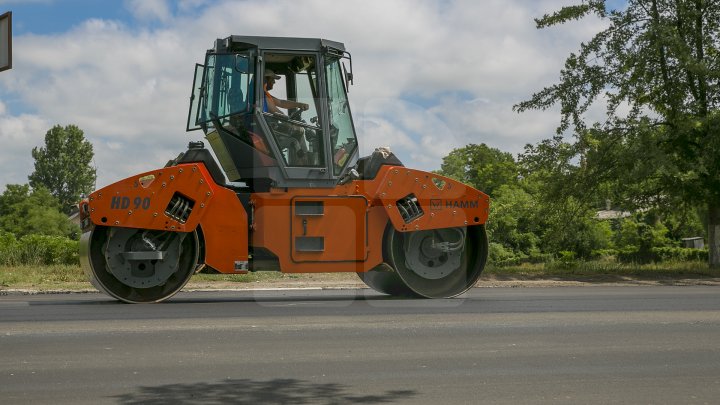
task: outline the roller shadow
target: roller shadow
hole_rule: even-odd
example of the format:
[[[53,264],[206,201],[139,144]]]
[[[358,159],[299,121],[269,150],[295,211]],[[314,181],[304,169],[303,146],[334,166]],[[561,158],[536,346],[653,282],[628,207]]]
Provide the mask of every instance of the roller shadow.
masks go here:
[[[265,381],[259,381],[247,379],[229,379],[221,382],[214,383],[172,384],[153,387],[138,387],[136,392],[111,397],[121,404],[217,404],[221,403],[244,404],[365,404],[390,403],[415,397],[417,393],[412,390],[393,390],[382,393],[369,395],[359,395],[351,393],[348,386],[334,383],[316,383],[295,379],[277,379]]]

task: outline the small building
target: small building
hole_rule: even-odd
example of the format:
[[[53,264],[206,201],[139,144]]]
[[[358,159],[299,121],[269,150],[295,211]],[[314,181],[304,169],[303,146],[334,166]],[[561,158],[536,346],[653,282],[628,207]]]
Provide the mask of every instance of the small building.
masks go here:
[[[610,209],[606,210],[597,211],[594,218],[601,220],[609,220],[626,218],[632,215],[629,211],[625,211],[611,210]]]
[[[704,249],[704,238],[702,237],[690,237],[688,238],[682,238],[683,246],[686,248]]]
[[[631,212],[619,210],[612,210],[611,200],[607,199],[605,201],[605,210],[597,211],[595,215],[595,219],[604,220],[616,220],[626,218],[632,216]]]

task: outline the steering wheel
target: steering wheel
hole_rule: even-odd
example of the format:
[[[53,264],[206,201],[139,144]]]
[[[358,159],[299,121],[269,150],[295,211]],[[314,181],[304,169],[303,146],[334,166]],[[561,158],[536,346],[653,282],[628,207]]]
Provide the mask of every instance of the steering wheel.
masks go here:
[[[289,118],[296,121],[301,121],[301,118],[303,110],[299,108],[289,114]]]

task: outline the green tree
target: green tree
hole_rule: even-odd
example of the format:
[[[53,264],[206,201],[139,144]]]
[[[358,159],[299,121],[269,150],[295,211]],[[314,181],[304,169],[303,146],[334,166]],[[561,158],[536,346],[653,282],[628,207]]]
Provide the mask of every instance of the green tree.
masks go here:
[[[678,203],[676,210],[661,211],[663,225],[668,229],[668,238],[675,241],[679,241],[683,238],[703,235],[703,230],[707,227],[703,225],[702,218],[706,217],[700,208],[689,206],[684,206]]]
[[[567,58],[558,83],[541,90],[530,99],[515,106],[515,110],[545,109],[559,103],[561,112],[558,135],[573,127],[575,138],[570,149],[580,163],[576,183],[584,185],[585,194],[591,193],[610,185],[609,174],[630,173],[642,177],[622,176],[625,186],[634,191],[634,196],[625,195],[627,203],[657,206],[676,200],[705,205],[708,213],[709,264],[714,267],[720,266],[720,121],[718,89],[720,74],[720,3],[706,0],[629,0],[623,10],[607,10],[605,0],[586,0],[535,20],[539,29],[583,18],[591,14],[607,21],[607,28],[601,31]],[[606,118],[602,124],[586,125],[585,114],[596,101],[606,102]],[[603,174],[594,181],[593,174]]]
[[[612,244],[612,231],[608,223],[595,219],[596,211],[605,205],[605,190],[598,188],[594,193],[587,183],[598,180],[592,176],[585,175],[588,165],[578,160],[575,145],[565,142],[562,137],[556,137],[541,142],[534,146],[528,145],[519,159],[519,164],[526,189],[533,195],[538,205],[537,221],[539,229],[536,233],[540,238],[540,244],[545,252],[556,254],[565,251],[573,252],[575,257],[586,258],[590,256],[593,250],[606,249]]]
[[[59,204],[55,198],[47,189],[40,187],[31,191],[29,185],[8,185],[5,191],[0,197],[0,229],[13,234],[19,238],[26,235],[35,234],[58,236],[66,236],[76,238],[79,234],[79,228],[68,220],[67,216],[59,210]]]
[[[587,258],[591,256],[593,250],[606,249],[611,248],[613,233],[609,222],[594,219],[596,210],[577,199],[571,197],[556,204],[552,203],[544,204],[541,212],[543,216],[541,240],[541,245],[544,251],[555,254],[565,251],[573,252],[575,257],[582,258]]]
[[[461,148],[455,149],[447,156],[443,158],[441,169],[438,173],[471,185],[492,196],[499,187],[506,184],[516,184],[518,180],[518,168],[512,155],[495,148],[491,148],[484,144],[471,144]]]
[[[496,192],[491,205],[490,219],[487,226],[490,240],[512,250],[515,254],[528,255],[539,250],[539,237],[542,233],[541,215],[539,215],[540,208],[534,196],[517,186],[503,185]]]
[[[615,237],[617,246],[624,248],[633,248],[637,249],[643,254],[647,254],[653,247],[663,247],[672,246],[672,242],[667,237],[668,230],[665,225],[652,215],[639,213],[631,217],[626,219],[620,223],[620,228]]]
[[[86,140],[82,130],[73,124],[63,127],[56,125],[45,134],[45,147],[34,147],[31,154],[35,160],[35,170],[29,177],[30,185],[35,189],[41,186],[50,191],[59,201],[63,212],[68,213],[73,205],[77,204],[82,194],[88,194],[94,187],[96,179],[96,169],[90,165],[94,156],[92,144]]]

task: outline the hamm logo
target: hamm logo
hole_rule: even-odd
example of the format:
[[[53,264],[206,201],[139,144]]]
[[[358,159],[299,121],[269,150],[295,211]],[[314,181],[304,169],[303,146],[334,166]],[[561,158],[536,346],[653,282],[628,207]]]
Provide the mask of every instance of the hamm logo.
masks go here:
[[[445,208],[459,208],[463,209],[470,208],[478,208],[479,204],[479,200],[467,201],[461,201],[453,200],[455,201],[447,200],[445,202]]]
[[[441,210],[444,208],[454,208],[467,209],[478,208],[479,204],[479,200],[471,200],[467,201],[457,200],[451,200],[431,199],[430,202],[430,206],[429,206],[431,210]]]

